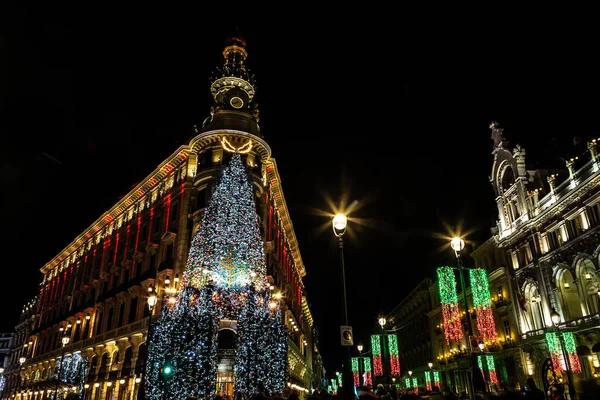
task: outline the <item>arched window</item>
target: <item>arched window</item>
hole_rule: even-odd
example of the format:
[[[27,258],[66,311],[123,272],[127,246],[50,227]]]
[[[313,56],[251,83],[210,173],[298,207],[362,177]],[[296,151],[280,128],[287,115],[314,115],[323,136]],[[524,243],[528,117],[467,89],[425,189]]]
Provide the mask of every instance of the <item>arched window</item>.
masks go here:
[[[600,280],[593,262],[589,259],[582,259],[577,263],[576,270],[577,282],[579,293],[583,295],[582,302],[582,306],[585,315],[590,315],[600,313],[600,297],[598,294],[600,290]]]
[[[527,320],[530,326],[530,330],[537,330],[542,329],[546,326],[544,316],[543,317],[542,299],[538,288],[536,284],[532,283],[526,286],[526,298],[528,307],[527,308]]]
[[[557,286],[563,310],[563,317],[565,321],[581,318],[583,316],[582,307],[577,287],[574,283],[573,277],[570,271],[565,268],[560,271],[557,275]]]

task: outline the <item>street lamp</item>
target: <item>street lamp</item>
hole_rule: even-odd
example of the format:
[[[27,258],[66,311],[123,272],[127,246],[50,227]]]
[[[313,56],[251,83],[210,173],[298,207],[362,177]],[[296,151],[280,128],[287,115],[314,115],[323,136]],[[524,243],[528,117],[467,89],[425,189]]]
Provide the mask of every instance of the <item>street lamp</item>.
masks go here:
[[[384,326],[386,325],[387,321],[385,317],[380,317],[378,320],[378,322],[381,327],[382,331],[384,330]]]
[[[347,225],[347,218],[345,214],[337,213],[332,220],[332,227],[334,234],[338,239],[338,245],[340,257],[340,263],[342,274],[343,295],[344,307],[345,326],[349,326],[347,304],[347,298],[345,278],[345,270],[343,244],[343,236],[345,233]],[[353,378],[350,365],[351,355],[350,346],[346,346],[348,352],[346,361],[343,365],[342,381],[344,382],[343,389],[344,397],[347,399],[354,399],[354,394],[352,388],[353,385],[347,384],[353,381]]]
[[[429,362],[428,365],[430,369],[431,370],[433,366],[433,363],[431,362]]]
[[[147,304],[149,309],[148,324],[146,336],[146,348],[149,349],[149,345],[151,333],[152,317],[153,311],[157,303],[157,297],[156,292],[151,283],[148,289],[148,293]],[[146,360],[145,372],[140,386],[138,390],[142,391],[142,396],[145,396],[145,386],[148,379],[148,371],[150,370],[150,366],[148,365],[148,361]]]
[[[69,339],[70,340],[68,336],[64,336],[61,340],[62,344],[62,348],[63,348],[59,366],[59,369],[57,377],[56,382],[54,393],[54,399],[57,399],[57,394],[59,386],[60,378],[60,377],[62,373],[62,369],[65,351],[65,346],[69,343]]]
[[[20,365],[18,375],[18,379],[17,392],[20,392],[21,388],[21,372],[22,366],[26,360],[26,357],[22,356],[18,359]]]
[[[362,343],[358,343],[357,345],[357,349],[359,353],[359,355],[362,355],[362,351],[364,348],[363,344]]]
[[[464,267],[462,261],[462,251],[465,247],[465,243],[463,239],[459,237],[453,237],[450,243],[451,248],[454,250],[457,261],[457,265],[459,273],[460,282],[465,311],[467,326],[467,345],[470,345],[470,339],[473,333],[471,318],[466,290],[464,275]],[[469,381],[470,383],[469,387],[470,395],[474,395],[473,376],[474,369],[473,354],[469,354],[469,369],[470,377]]]
[[[554,307],[552,308],[551,317],[554,327],[556,334],[559,338],[561,349],[562,354],[565,364],[567,370],[568,382],[568,386],[570,397],[574,396],[575,392],[573,390],[573,379],[571,369],[570,361],[568,356],[566,352],[566,345],[563,337],[558,326],[561,321],[561,317]]]

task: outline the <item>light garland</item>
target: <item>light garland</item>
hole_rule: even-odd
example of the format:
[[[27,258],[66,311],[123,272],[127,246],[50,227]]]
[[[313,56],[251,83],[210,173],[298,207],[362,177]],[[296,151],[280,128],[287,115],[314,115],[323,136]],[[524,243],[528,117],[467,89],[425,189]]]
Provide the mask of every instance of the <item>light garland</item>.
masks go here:
[[[363,361],[364,372],[363,376],[363,380],[366,385],[372,386],[372,374],[371,363],[370,358],[366,357],[362,357]]]
[[[430,392],[432,391],[431,372],[429,371],[425,371],[424,374],[425,376],[426,390]]]
[[[153,400],[167,398],[212,397],[218,389],[216,382],[217,375],[220,325],[223,320],[236,321],[236,338],[233,369],[234,391],[249,396],[257,392],[260,385],[272,392],[281,392],[286,385],[288,372],[287,342],[288,336],[283,320],[280,304],[271,300],[266,277],[266,263],[252,186],[248,180],[240,155],[237,151],[223,172],[218,185],[206,209],[199,229],[193,238],[180,289],[172,306],[163,308],[163,317],[151,326],[148,343],[148,355],[145,388],[146,399]],[[166,366],[170,366],[171,374],[163,374]]]
[[[582,369],[580,361],[576,351],[576,344],[574,336],[572,332],[565,332],[562,333],[565,344],[565,349],[568,354],[569,359],[569,363],[572,371],[576,373],[581,373]]]
[[[435,386],[436,386],[441,389],[440,384],[440,376],[439,371],[433,371],[433,379]]]
[[[418,379],[417,377],[413,377],[412,379],[412,383],[413,391],[415,395],[418,395]]]
[[[491,306],[491,296],[489,290],[489,284],[486,270],[479,268],[469,270],[470,275],[471,289],[474,307],[476,311],[477,323],[477,327],[481,338],[485,341],[495,342],[497,338],[497,335],[494,318]]]
[[[460,314],[458,306],[458,298],[456,292],[456,282],[454,273],[451,267],[446,266],[437,268],[438,281],[440,298],[442,306],[442,311],[444,332],[447,343],[449,346],[451,340],[459,341],[462,340],[463,336]]]
[[[390,372],[392,376],[400,376],[400,365],[398,344],[397,337],[393,334],[387,335],[388,350],[388,354],[390,354]]]
[[[560,347],[559,339],[554,332],[547,332],[545,335],[546,343],[548,347],[551,357],[553,369],[557,372],[566,370],[563,366],[563,362]]]
[[[380,341],[380,335],[371,335],[371,343],[373,362],[373,372],[375,376],[382,376],[383,372],[382,355]]]
[[[498,382],[497,375],[495,367],[494,356],[492,355],[486,355],[486,356],[488,371],[490,378],[490,382],[495,385],[498,385]]]
[[[354,386],[360,386],[360,372],[359,368],[360,358],[356,357],[352,357],[351,360],[351,368],[353,375],[353,380]]]

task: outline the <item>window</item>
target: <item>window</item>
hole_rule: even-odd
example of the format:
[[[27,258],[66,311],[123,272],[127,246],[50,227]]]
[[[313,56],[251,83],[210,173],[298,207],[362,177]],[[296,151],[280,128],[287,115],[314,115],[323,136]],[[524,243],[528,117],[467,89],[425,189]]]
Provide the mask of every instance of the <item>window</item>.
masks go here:
[[[510,322],[508,318],[503,319],[504,334],[507,340],[510,340],[511,338]]]
[[[497,293],[498,301],[503,301],[504,299],[503,293],[503,289],[502,285],[499,285],[497,288]]]

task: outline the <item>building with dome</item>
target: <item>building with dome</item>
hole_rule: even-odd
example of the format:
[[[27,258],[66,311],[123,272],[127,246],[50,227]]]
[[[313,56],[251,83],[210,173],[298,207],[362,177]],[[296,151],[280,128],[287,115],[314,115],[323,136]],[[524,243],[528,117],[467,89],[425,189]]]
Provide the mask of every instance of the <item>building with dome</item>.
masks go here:
[[[240,153],[253,186],[265,249],[269,289],[281,300],[284,319],[288,332],[288,386],[305,392],[319,386],[324,374],[317,334],[303,281],[306,271],[286,203],[276,162],[260,129],[258,107],[254,101],[255,81],[246,66],[246,42],[240,35],[229,37],[223,52],[224,62],[212,75],[210,89],[213,101],[209,116],[193,133],[188,142],[178,148],[117,202],[40,268],[42,275],[38,296],[25,306],[14,336],[15,346],[6,363],[3,398],[12,398],[17,392],[30,399],[48,399],[55,393],[74,392],[84,399],[133,399],[141,397],[147,350],[146,340],[149,324],[159,319],[165,302],[179,287],[193,235],[197,230],[220,173],[236,151]],[[148,304],[149,293],[157,293],[157,303],[151,310]]]

